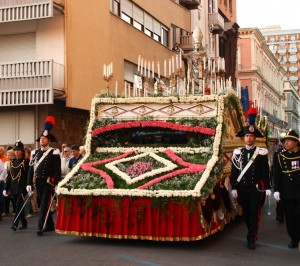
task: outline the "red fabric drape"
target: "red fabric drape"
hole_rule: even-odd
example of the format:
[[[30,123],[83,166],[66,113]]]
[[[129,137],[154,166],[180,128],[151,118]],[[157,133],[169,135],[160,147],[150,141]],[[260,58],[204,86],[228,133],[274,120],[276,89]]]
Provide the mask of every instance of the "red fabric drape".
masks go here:
[[[212,222],[209,229],[204,230],[200,219],[201,210],[199,202],[195,199],[192,203],[197,207],[189,209],[190,203],[188,207],[186,203],[172,201],[168,201],[165,206],[155,206],[150,198],[138,198],[122,197],[118,198],[104,197],[91,197],[65,196],[58,198],[58,211],[56,229],[57,233],[87,236],[94,236],[110,238],[139,239],[145,239],[163,241],[188,241],[201,239],[221,229],[222,225],[222,221]]]

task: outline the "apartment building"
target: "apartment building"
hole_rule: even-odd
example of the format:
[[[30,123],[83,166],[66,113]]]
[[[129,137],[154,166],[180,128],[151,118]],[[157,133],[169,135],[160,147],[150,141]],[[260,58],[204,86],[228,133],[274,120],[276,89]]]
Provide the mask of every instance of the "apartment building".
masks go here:
[[[265,40],[271,51],[280,63],[286,72],[285,76],[284,81],[290,81],[293,86],[297,91],[300,96],[299,88],[300,82],[300,29],[288,30],[281,30],[281,26],[268,26],[270,27],[261,28],[260,30],[265,38]]]
[[[283,68],[275,57],[271,52],[265,42],[264,38],[259,29],[255,28],[244,28],[239,29],[238,52],[238,60],[237,75],[241,83],[241,87],[248,87],[250,104],[258,108],[260,115],[267,116],[268,124],[268,129],[271,133],[270,137],[278,137],[282,131],[286,131],[287,124],[285,116],[285,99],[283,87],[285,72]]]
[[[158,75],[157,62],[161,65],[160,73],[163,77],[163,62],[179,54],[173,49],[176,43],[186,52],[191,51],[194,46],[191,34],[197,25],[203,33],[203,44],[206,54],[214,58],[221,57],[226,59],[226,77],[232,76],[234,81],[235,67],[235,51],[237,40],[237,31],[235,1],[199,0],[100,0],[79,1],[69,0],[1,0],[0,13],[0,123],[7,126],[0,134],[0,145],[12,144],[17,138],[28,144],[32,144],[42,128],[44,118],[48,115],[55,115],[56,125],[53,132],[61,142],[74,143],[81,143],[84,136],[92,98],[97,94],[117,93],[121,97],[125,96],[124,91],[125,86],[132,92],[134,82],[143,78],[137,70],[139,56],[148,62],[147,69],[152,68],[155,63],[155,70],[150,72],[156,79]],[[105,66],[109,66],[109,77],[103,71]]]

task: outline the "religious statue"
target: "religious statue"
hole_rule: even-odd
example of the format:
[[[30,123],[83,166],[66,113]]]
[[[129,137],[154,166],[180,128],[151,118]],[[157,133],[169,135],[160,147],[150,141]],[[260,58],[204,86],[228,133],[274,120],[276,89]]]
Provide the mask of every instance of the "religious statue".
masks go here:
[[[190,92],[194,87],[194,86],[199,89],[199,88],[201,84],[200,80],[202,80],[203,76],[202,70],[203,68],[202,64],[203,62],[202,58],[207,55],[202,45],[203,34],[202,33],[199,27],[198,26],[194,29],[193,33],[194,49],[190,52],[186,54],[183,51],[180,47],[176,47],[181,51],[182,60],[184,61],[187,80],[187,88]]]

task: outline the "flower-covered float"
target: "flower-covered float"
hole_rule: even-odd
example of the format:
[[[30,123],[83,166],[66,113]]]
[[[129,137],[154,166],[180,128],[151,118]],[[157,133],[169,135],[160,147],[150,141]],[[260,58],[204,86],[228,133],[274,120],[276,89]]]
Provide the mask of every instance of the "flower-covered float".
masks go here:
[[[242,139],[234,137],[243,125],[244,121],[238,98],[232,93],[221,95],[120,98],[109,98],[95,97],[92,102],[90,117],[86,139],[86,155],[59,184],[56,191],[58,198],[58,211],[56,229],[57,233],[85,236],[94,236],[107,238],[140,239],[164,241],[190,241],[202,239],[220,230],[237,215],[238,209],[230,197],[228,179],[230,174],[231,156],[233,149],[242,144]]]

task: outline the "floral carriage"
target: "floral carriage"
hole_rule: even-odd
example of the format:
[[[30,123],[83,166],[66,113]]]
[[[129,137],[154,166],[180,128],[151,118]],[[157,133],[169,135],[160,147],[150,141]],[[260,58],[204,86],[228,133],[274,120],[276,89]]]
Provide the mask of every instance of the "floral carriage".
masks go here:
[[[58,210],[56,232],[64,234],[124,239],[141,239],[163,241],[190,241],[202,239],[220,230],[238,214],[238,209],[230,197],[228,181],[230,170],[231,153],[236,146],[241,145],[241,140],[235,137],[235,133],[243,126],[243,118],[238,99],[234,93],[223,95],[208,95],[202,96],[168,97],[105,98],[95,97],[92,102],[90,118],[86,139],[86,155],[57,186]]]

